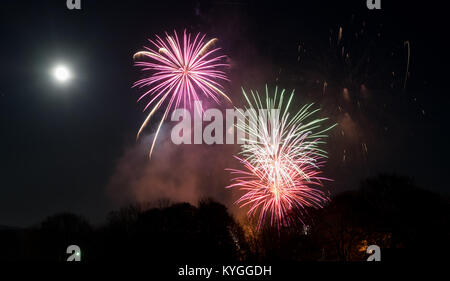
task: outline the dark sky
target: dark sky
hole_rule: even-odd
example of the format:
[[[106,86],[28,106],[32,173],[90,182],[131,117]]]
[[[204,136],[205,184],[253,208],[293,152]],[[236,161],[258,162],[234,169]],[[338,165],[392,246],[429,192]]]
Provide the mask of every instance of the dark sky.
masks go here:
[[[139,92],[130,86],[142,75],[133,65],[132,55],[147,44],[146,39],[173,29],[204,33],[219,38],[221,46],[232,62],[230,72],[231,82],[227,87],[233,100],[240,100],[240,86],[262,89],[264,83],[297,90],[299,100],[317,102],[333,120],[345,126],[332,135],[329,143],[330,163],[327,172],[335,181],[330,187],[333,193],[355,188],[362,178],[382,172],[393,172],[412,177],[422,187],[443,193],[448,193],[446,178],[448,152],[447,137],[448,103],[447,66],[443,61],[448,57],[445,42],[448,32],[448,20],[441,5],[424,0],[420,5],[407,1],[382,1],[382,11],[368,11],[364,1],[298,1],[296,5],[280,2],[262,4],[257,1],[98,1],[82,0],[82,11],[68,10],[64,1],[6,1],[0,3],[0,90],[1,138],[0,225],[27,225],[35,223],[56,212],[69,211],[84,215],[94,222],[100,222],[109,210],[118,206],[108,187],[128,149],[134,145],[136,133],[144,117],[142,104],[135,104]],[[343,29],[345,43],[349,48],[355,70],[350,76],[339,71],[340,61],[329,45],[329,38],[335,41],[340,25]],[[76,75],[69,85],[62,87],[52,81],[49,72],[57,61],[66,61]],[[350,99],[317,96],[325,79],[330,83],[330,96],[350,85]],[[407,60],[405,44],[406,39],[411,45],[410,72],[406,89],[401,88]],[[358,88],[363,83],[371,90],[367,100],[357,99],[353,88]],[[366,53],[373,54],[371,64],[365,65]],[[361,155],[360,147],[365,144],[370,149]],[[302,44],[307,52],[299,53],[298,44]],[[349,39],[361,31],[360,39]],[[394,70],[398,78],[393,79],[390,75]],[[342,161],[344,148],[347,160]],[[341,102],[343,110],[336,111]],[[364,71],[357,68],[365,64]],[[341,130],[348,132],[342,137]]]

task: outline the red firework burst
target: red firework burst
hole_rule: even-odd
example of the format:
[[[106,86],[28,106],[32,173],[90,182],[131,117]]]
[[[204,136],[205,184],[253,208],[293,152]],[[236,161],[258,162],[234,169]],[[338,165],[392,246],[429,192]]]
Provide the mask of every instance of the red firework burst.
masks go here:
[[[248,133],[241,151],[242,157],[235,157],[243,164],[244,170],[229,169],[236,177],[232,179],[232,184],[228,188],[236,187],[245,192],[236,202],[242,206],[251,206],[247,215],[252,216],[259,214],[258,225],[258,230],[266,220],[278,227],[286,226],[298,219],[302,222],[302,215],[307,208],[319,208],[329,199],[320,188],[325,177],[321,177],[321,167],[325,162],[326,152],[320,149],[319,145],[323,144],[324,132],[330,130],[333,126],[320,130],[321,123],[328,118],[306,120],[318,110],[309,111],[312,105],[306,105],[290,119],[288,109],[294,93],[292,93],[285,108],[282,109],[284,89],[277,100],[277,88],[273,99],[269,98],[266,87],[267,118],[255,115],[256,110],[250,111],[248,129],[242,128]],[[253,102],[243,93],[252,109],[262,109],[262,103],[259,95],[252,92]],[[273,110],[283,111],[282,116]]]

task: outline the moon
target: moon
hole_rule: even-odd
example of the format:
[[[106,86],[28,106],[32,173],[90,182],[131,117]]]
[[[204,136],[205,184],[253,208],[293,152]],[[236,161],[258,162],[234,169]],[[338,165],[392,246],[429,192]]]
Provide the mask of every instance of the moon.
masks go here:
[[[68,67],[64,65],[57,65],[53,70],[53,76],[57,82],[64,83],[68,82],[72,76],[70,71]]]

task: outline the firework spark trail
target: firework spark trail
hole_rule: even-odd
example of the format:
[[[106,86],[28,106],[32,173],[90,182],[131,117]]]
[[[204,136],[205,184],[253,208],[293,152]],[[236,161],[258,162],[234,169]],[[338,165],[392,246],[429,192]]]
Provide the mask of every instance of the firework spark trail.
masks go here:
[[[149,155],[151,157],[156,140],[162,124],[167,117],[171,109],[179,108],[181,103],[185,106],[195,100],[199,100],[201,94],[219,103],[218,95],[223,97],[231,103],[230,99],[223,91],[223,86],[217,81],[229,81],[224,71],[220,69],[229,65],[223,62],[226,56],[216,54],[220,48],[211,48],[219,40],[216,38],[212,39],[205,43],[204,41],[205,35],[197,34],[192,41],[191,34],[184,32],[182,42],[181,43],[175,30],[173,36],[166,33],[165,40],[156,35],[156,41],[148,40],[155,46],[157,51],[147,47],[145,51],[141,51],[134,54],[133,59],[147,58],[151,61],[139,61],[134,64],[141,67],[143,71],[152,71],[151,75],[134,83],[133,87],[149,87],[151,88],[139,97],[138,102],[148,96],[152,96],[145,107],[144,111],[152,105],[153,107],[138,131],[137,138],[139,137],[151,118],[161,106],[166,105],[163,116],[159,123],[152,144]]]
[[[301,215],[307,207],[319,208],[329,199],[318,187],[322,187],[322,181],[327,179],[321,176],[320,168],[325,162],[326,152],[318,147],[325,142],[321,139],[328,137],[324,134],[334,126],[323,128],[322,124],[327,118],[307,120],[320,109],[311,110],[313,104],[305,105],[291,118],[288,110],[295,92],[291,93],[285,106],[283,104],[285,91],[282,90],[278,98],[278,91],[276,87],[274,97],[270,98],[266,85],[266,102],[264,107],[258,92],[251,91],[251,100],[243,89],[244,96],[248,103],[248,126],[237,124],[237,128],[245,131],[244,143],[241,147],[240,156],[235,156],[241,163],[245,169],[228,169],[234,177],[231,184],[227,188],[238,188],[245,193],[235,202],[241,206],[250,206],[248,213],[250,217],[259,213],[258,230],[268,218],[271,225],[275,224],[277,227],[286,226],[298,219],[303,223]],[[260,112],[266,108],[267,118],[262,118],[256,114],[256,108]],[[294,216],[295,212],[301,216]]]
[[[406,71],[405,75],[404,84],[403,88],[406,89],[406,85],[409,73],[410,57],[410,44],[409,40],[408,40],[404,42],[404,46],[407,46],[407,60]]]

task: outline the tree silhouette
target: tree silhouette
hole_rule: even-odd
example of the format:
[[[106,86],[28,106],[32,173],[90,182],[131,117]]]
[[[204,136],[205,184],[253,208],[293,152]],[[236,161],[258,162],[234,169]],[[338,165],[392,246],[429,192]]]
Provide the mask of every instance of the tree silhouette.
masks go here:
[[[196,206],[186,203],[171,203],[167,198],[151,203],[134,204],[109,213],[105,224],[94,228],[82,217],[68,213],[58,214],[47,218],[41,223],[32,227],[21,229],[1,227],[0,232],[0,260],[42,260],[65,261],[68,256],[66,252],[67,247],[74,244],[81,247],[82,261],[143,261],[155,264],[166,263],[176,265],[200,263],[245,263],[320,261],[336,260],[343,261],[364,261],[367,257],[365,251],[370,244],[379,245],[382,250],[382,260],[417,259],[439,259],[450,250],[446,240],[450,235],[450,206],[448,198],[417,187],[410,178],[385,174],[362,181],[359,189],[338,194],[322,209],[292,210],[294,216],[302,212],[302,220],[279,228],[267,225],[258,230],[256,220],[251,218],[238,222],[229,214],[225,206],[210,198],[201,199]]]
[[[67,258],[66,250],[69,245],[77,245],[86,250],[87,251],[82,250],[82,259],[89,259],[89,250],[92,246],[91,239],[93,232],[93,230],[87,220],[80,216],[69,213],[62,213],[47,218],[40,224],[32,228],[27,232],[27,236],[29,239],[25,248],[26,259],[49,260],[65,261]]]

